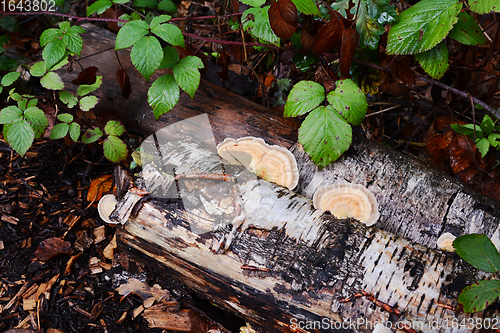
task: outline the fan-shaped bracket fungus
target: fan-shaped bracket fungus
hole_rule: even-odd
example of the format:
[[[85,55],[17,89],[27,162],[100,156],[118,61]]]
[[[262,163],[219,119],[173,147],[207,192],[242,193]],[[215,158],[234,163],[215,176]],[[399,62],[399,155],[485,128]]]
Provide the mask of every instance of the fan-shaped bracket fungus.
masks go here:
[[[378,209],[378,205],[374,195],[367,189],[363,186],[358,184],[343,183],[339,184],[327,185],[317,189],[313,197],[313,204],[316,209],[327,210],[331,212],[331,214],[340,219],[349,217],[354,218],[367,225],[370,226],[376,223],[380,216]]]
[[[227,138],[221,143],[217,147],[218,154],[225,160],[231,164],[241,164],[251,171],[255,173],[260,177],[266,180],[288,188],[291,190],[297,186],[299,178],[299,174],[297,164],[294,156],[291,152],[284,148],[276,145],[268,145],[262,138],[248,137],[244,137],[236,140],[231,138]]]
[[[108,194],[103,196],[102,197],[99,201],[98,206],[98,212],[102,220],[103,220],[108,223],[113,224],[117,224],[117,222],[112,221],[109,217],[114,210],[117,204],[117,200],[115,196],[112,194]]]
[[[453,242],[456,238],[457,237],[452,234],[447,232],[443,234],[438,238],[437,242],[437,246],[441,249],[447,251],[452,252],[455,250],[453,246]]]

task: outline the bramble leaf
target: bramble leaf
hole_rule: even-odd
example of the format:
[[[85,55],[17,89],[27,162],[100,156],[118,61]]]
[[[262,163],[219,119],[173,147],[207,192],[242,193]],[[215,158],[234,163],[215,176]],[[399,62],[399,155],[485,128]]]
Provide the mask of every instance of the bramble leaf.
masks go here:
[[[69,125],[66,123],[61,123],[54,125],[54,126],[51,131],[50,135],[50,139],[56,140],[65,137],[67,134],[69,129]]]
[[[10,72],[1,78],[1,84],[3,87],[7,87],[9,86],[13,83],[19,78],[21,73],[19,72]]]
[[[118,136],[122,135],[125,131],[125,127],[124,126],[121,122],[113,120],[109,120],[111,121],[108,121],[104,129],[105,133],[109,135],[113,135]]]
[[[68,113],[65,113],[57,115],[57,119],[63,122],[68,124],[72,122],[74,118],[72,117],[74,116]]]
[[[86,96],[81,99],[79,103],[80,109],[83,111],[88,111],[94,107],[99,101],[99,100],[96,96],[90,95],[91,96]]]
[[[117,163],[126,159],[127,155],[127,147],[125,143],[121,139],[113,135],[109,135],[105,140],[103,146],[104,150],[104,154],[107,159],[113,162]]]
[[[245,30],[251,29],[250,31],[253,36],[263,41],[279,46],[280,42],[279,37],[274,34],[270,25],[268,13],[270,6],[266,6],[262,8],[250,8],[245,11],[242,18],[243,26]],[[252,14],[254,20],[250,19]]]
[[[14,122],[19,121],[23,118],[23,112],[19,107],[11,105],[4,108],[0,111],[0,124],[6,124]]]
[[[160,24],[156,26],[151,28],[151,32],[165,41],[173,45],[178,46],[185,47],[184,40],[181,30],[176,26],[172,24],[167,23],[165,24]],[[161,15],[164,16],[169,16],[167,15]]]
[[[30,73],[32,76],[39,77],[43,76],[47,71],[46,66],[44,61],[39,61],[31,66],[30,71]]]
[[[483,14],[491,12],[500,12],[500,3],[496,0],[469,0],[470,10],[480,14]]]
[[[180,58],[177,50],[172,46],[167,46],[163,48],[163,58],[158,69],[170,68],[174,68],[172,67],[179,62],[179,58]]]
[[[487,138],[483,137],[481,138],[479,138],[476,142],[476,146],[479,151],[481,154],[481,158],[484,158],[485,156],[488,152],[490,145],[490,144]]]
[[[83,40],[81,36],[77,33],[68,31],[65,35],[64,33],[63,41],[66,45],[69,50],[74,53],[80,56],[83,44]]]
[[[179,100],[180,92],[179,86],[176,83],[174,76],[170,74],[166,74],[155,80],[151,86],[148,91],[148,102],[153,109],[156,120],[162,115],[173,109]]]
[[[488,140],[491,146],[497,148],[500,146],[500,134],[496,133],[493,133],[488,136]]]
[[[173,67],[173,73],[177,83],[180,88],[181,88],[189,94],[191,98],[195,98],[194,97],[195,92],[199,85],[200,81],[200,74],[199,69],[204,67],[204,65],[200,58],[193,56],[186,56],[177,64]]]
[[[336,81],[337,86],[335,90],[330,92],[327,96],[328,101],[345,120],[350,124],[354,126],[360,125],[364,119],[367,109],[367,104],[366,97],[362,90],[350,79],[343,80]]]
[[[491,134],[494,128],[494,123],[492,119],[489,115],[484,115],[483,119],[480,125],[481,128],[486,135]]]
[[[62,80],[58,74],[54,72],[51,71],[44,75],[40,80],[40,84],[45,88],[51,90],[63,90],[64,88],[64,84]]]
[[[71,23],[67,21],[63,21],[59,23],[59,27],[60,29],[63,33],[67,32],[67,31],[71,25]]]
[[[292,0],[297,7],[298,10],[303,13],[307,15],[318,15],[321,13],[320,12],[316,4],[313,0]]]
[[[54,28],[50,28],[43,31],[40,37],[40,43],[41,47],[43,47],[48,44],[48,43],[54,39],[61,37],[63,37],[63,34],[61,30],[59,29]]]
[[[482,30],[472,16],[466,12],[463,12],[458,15],[458,21],[450,32],[448,36],[464,44],[469,45],[478,45],[486,43],[487,41]]]
[[[463,305],[464,312],[469,313],[477,312],[483,310],[496,300],[500,295],[500,280],[483,280],[466,287],[463,289],[458,298],[458,302]]]
[[[42,57],[46,64],[47,69],[52,68],[56,64],[60,62],[64,56],[66,51],[66,46],[62,39],[53,39],[46,45],[42,53]]]
[[[141,20],[135,20],[137,21],[132,21],[125,24],[119,31],[116,38],[115,45],[115,50],[123,49],[135,44],[135,43],[149,32],[149,27],[147,23]]]
[[[26,120],[35,125],[43,126],[47,126],[49,125],[47,117],[43,111],[37,107],[28,107],[24,112],[24,116]]]
[[[267,1],[263,0],[242,0],[241,2],[252,7],[261,7]]]
[[[158,10],[162,10],[171,13],[177,13],[177,8],[175,4],[172,0],[163,0],[158,3]]]
[[[420,53],[414,55],[415,58],[419,63],[423,70],[433,78],[436,79],[440,79],[444,75],[447,70],[449,65],[448,58],[448,49],[445,43],[442,42],[430,50]]]
[[[471,234],[467,235],[461,236],[454,240],[453,245],[458,255],[464,260],[476,268],[487,272],[494,273],[500,270],[500,254],[489,238],[485,235],[479,234]]]
[[[82,135],[81,139],[83,143],[88,144],[97,141],[103,134],[101,130],[97,127],[93,127],[95,128],[89,129]]]
[[[302,115],[314,109],[324,101],[325,97],[325,90],[321,85],[313,81],[307,81],[303,80],[294,85],[288,96],[284,111],[284,117],[294,117]]]
[[[150,76],[157,70],[162,60],[163,56],[163,52],[160,44],[157,38],[153,36],[144,36],[134,45],[130,54],[131,60],[134,65],[137,69],[144,77],[146,81],[149,81]]]
[[[80,135],[81,127],[78,123],[77,123],[74,122],[69,125],[69,134],[72,140],[75,142],[77,141]]]
[[[138,7],[144,7],[152,9],[155,9],[158,3],[157,4],[157,0],[136,0],[133,2],[133,6]]]
[[[97,1],[87,8],[87,16],[89,16],[95,13],[99,15],[104,13],[107,9],[111,8],[112,4],[113,3],[109,0],[99,0]]]
[[[59,93],[60,100],[68,106],[68,108],[73,108],[78,102],[78,100],[76,96],[65,90],[60,92]]]
[[[26,153],[26,152],[31,146],[33,142],[34,138],[34,131],[26,120],[22,119],[23,120],[12,123],[7,132],[6,135],[8,141],[14,150],[22,156]]]
[[[90,93],[91,92],[96,90],[101,86],[102,82],[102,76],[98,76],[96,77],[96,81],[94,84],[90,85],[80,85],[77,89],[77,95],[80,96],[84,96]]]
[[[161,15],[153,18],[149,26],[151,30],[157,27],[161,24],[167,22],[171,19],[171,16],[169,15]]]

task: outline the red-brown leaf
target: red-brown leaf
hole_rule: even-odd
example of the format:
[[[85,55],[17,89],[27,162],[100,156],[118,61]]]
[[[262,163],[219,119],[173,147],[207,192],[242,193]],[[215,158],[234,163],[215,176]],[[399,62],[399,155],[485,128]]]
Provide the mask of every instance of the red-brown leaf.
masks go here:
[[[392,62],[390,70],[393,78],[397,82],[409,88],[414,88],[416,85],[416,81],[415,74],[411,68],[406,58],[398,60],[397,59]]]
[[[319,55],[338,46],[340,46],[344,29],[343,22],[339,19],[335,18],[330,21],[323,26],[318,32],[314,40],[313,52],[315,55]]]
[[[120,68],[116,73],[117,79],[122,91],[122,97],[126,99],[128,99],[131,93],[131,88],[130,79],[125,69]]]
[[[350,77],[350,67],[356,51],[358,43],[360,37],[358,32],[352,28],[345,29],[342,35],[342,41],[340,53],[340,69],[341,75],[345,78]]]
[[[95,83],[96,81],[96,75],[98,68],[94,66],[92,66],[83,70],[78,74],[77,78],[71,81],[73,84],[78,85],[91,85]]]
[[[40,243],[37,249],[34,254],[40,260],[45,262],[59,255],[67,254],[70,255],[74,252],[71,248],[71,243],[60,238],[55,237],[46,239]]]
[[[449,153],[450,155],[450,165],[454,173],[458,173],[470,167],[474,162],[474,158],[476,147],[474,143],[467,136],[461,135],[457,135],[450,145]]]
[[[271,0],[271,4],[269,10],[269,18],[271,27],[273,31],[276,35],[284,40],[288,40],[296,30],[297,24],[297,9],[294,3],[290,0]]]
[[[301,37],[301,43],[304,50],[307,53],[311,52],[314,44],[314,37],[309,34],[306,30],[302,30]]]

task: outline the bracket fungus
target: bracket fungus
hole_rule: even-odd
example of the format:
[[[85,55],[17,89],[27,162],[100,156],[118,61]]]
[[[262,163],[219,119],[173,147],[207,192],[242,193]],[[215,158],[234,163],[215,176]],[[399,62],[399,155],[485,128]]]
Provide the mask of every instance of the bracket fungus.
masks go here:
[[[112,194],[108,194],[103,196],[102,197],[99,201],[98,206],[98,211],[101,218],[103,220],[108,223],[112,224],[116,224],[117,222],[112,221],[109,217],[115,208],[117,204],[117,200],[115,196]]]
[[[343,183],[339,184],[327,185],[317,189],[313,197],[313,204],[316,209],[327,210],[333,215],[338,218],[344,218],[349,217],[354,218],[367,225],[370,226],[376,223],[380,216],[377,202],[373,194],[363,186],[358,184]]]
[[[447,251],[452,252],[455,250],[453,246],[453,241],[457,238],[453,234],[446,232],[439,237],[437,241],[437,244],[440,249]]]
[[[251,171],[255,173],[260,177],[266,180],[288,188],[291,190],[297,186],[299,178],[298,167],[294,156],[291,152],[284,148],[276,145],[268,145],[262,138],[248,137],[244,137],[236,140],[231,138],[227,138],[221,143],[217,147],[218,154],[225,160],[231,164],[241,164]]]

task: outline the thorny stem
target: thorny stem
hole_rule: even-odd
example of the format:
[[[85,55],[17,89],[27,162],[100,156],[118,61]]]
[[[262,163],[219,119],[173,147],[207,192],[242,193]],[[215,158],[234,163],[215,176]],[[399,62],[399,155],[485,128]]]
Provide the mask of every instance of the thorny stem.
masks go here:
[[[276,46],[263,43],[246,43],[234,41],[219,40],[200,36],[185,32],[183,32],[183,35],[201,40],[212,43],[216,43],[228,45],[239,45],[244,46],[242,45],[251,46],[263,46],[271,48],[277,48]]]

